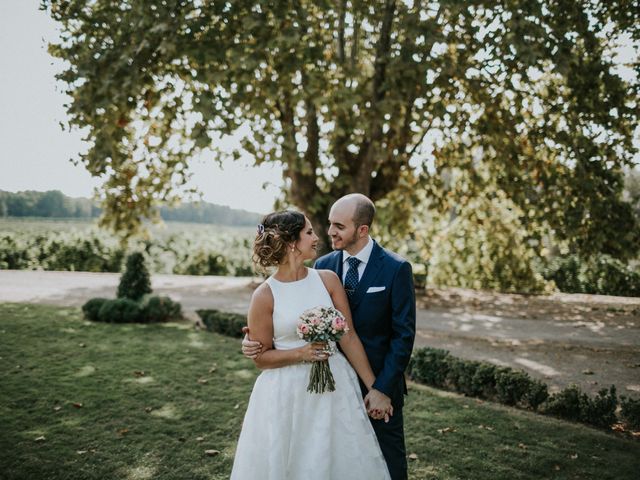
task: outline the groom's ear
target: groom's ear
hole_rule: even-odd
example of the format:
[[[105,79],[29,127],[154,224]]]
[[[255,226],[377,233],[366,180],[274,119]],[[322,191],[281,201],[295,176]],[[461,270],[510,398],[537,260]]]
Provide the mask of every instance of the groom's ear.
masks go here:
[[[357,230],[360,237],[363,237],[369,234],[369,226],[365,224],[358,226]]]

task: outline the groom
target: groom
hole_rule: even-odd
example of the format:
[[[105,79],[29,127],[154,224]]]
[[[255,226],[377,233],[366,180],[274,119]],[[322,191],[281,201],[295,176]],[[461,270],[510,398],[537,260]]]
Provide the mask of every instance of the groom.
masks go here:
[[[369,412],[393,412],[384,419],[373,413],[371,421],[393,480],[407,479],[407,464],[405,447],[402,409],[406,392],[404,372],[409,362],[414,342],[416,310],[411,265],[402,257],[381,247],[368,234],[375,215],[374,203],[363,194],[348,194],[334,203],[329,214],[329,233],[334,251],[318,259],[313,268],[333,270],[343,282],[348,296],[355,329],[363,345],[376,378],[373,388],[364,398]],[[250,347],[259,345],[244,338],[243,351],[249,358],[252,352]],[[361,383],[364,396],[367,388]]]

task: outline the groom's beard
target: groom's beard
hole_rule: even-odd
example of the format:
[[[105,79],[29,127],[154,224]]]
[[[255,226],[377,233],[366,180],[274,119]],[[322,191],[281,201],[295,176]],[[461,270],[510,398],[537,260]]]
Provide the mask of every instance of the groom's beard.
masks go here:
[[[332,238],[332,246],[334,250],[346,250],[353,246],[357,243],[358,239],[357,236],[357,232],[354,232],[353,236],[352,237],[348,239],[342,238],[342,246],[338,247],[334,247],[334,241]]]

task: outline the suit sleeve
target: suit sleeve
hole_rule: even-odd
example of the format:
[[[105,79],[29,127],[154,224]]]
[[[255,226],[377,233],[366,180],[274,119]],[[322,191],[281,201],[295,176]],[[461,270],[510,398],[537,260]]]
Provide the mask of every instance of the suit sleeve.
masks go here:
[[[404,374],[409,362],[413,347],[415,335],[416,313],[415,293],[413,283],[412,269],[410,263],[405,261],[400,266],[393,281],[391,293],[391,336],[390,347],[384,361],[384,365],[372,387],[392,398],[395,391]]]

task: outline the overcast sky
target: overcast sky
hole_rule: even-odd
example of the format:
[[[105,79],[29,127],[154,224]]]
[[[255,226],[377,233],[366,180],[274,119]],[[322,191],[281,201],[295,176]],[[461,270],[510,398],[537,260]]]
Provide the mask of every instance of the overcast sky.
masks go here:
[[[43,12],[38,10],[39,0],[0,0],[0,190],[16,191],[25,190],[43,191],[57,189],[70,196],[90,197],[97,183],[81,165],[75,166],[68,160],[84,149],[80,133],[63,131],[58,122],[67,119],[63,105],[68,101],[53,76],[62,69],[60,62],[50,57],[46,50],[46,43],[57,38],[56,24]],[[282,181],[281,169],[276,166],[249,167],[249,162],[232,162],[221,169],[211,161],[193,161],[193,184],[203,192],[205,201],[261,213],[270,211]],[[265,183],[271,184],[266,190],[261,187]]]

